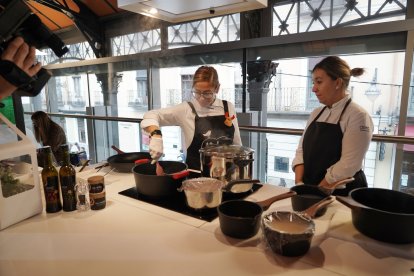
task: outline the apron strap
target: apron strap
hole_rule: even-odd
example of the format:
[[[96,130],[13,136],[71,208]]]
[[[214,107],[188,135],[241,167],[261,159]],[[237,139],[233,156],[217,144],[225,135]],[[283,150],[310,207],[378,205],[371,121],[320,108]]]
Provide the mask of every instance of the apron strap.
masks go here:
[[[198,117],[198,115],[193,104],[191,102],[187,102],[192,110],[192,112],[196,115],[194,116]]]

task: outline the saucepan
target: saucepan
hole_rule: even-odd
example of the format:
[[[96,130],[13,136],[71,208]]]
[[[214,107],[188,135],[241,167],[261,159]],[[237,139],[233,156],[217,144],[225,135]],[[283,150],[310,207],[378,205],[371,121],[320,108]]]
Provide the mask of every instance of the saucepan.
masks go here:
[[[292,209],[295,211],[303,211],[327,197],[332,193],[333,189],[337,188],[342,185],[354,181],[354,178],[350,177],[352,178],[347,178],[342,180],[335,183],[332,190],[327,190],[320,187],[316,185],[311,185],[305,184],[301,185],[297,185],[291,188],[291,190],[296,192],[295,196],[291,197]],[[314,217],[319,217],[325,214],[327,210],[326,206],[322,208],[319,208]]]
[[[267,243],[273,252],[285,256],[300,256],[306,254],[310,248],[312,239],[315,232],[315,224],[313,220],[318,209],[325,207],[334,201],[334,197],[329,196],[308,208],[302,212],[274,211],[264,215],[262,222],[262,227],[265,239]]]
[[[223,233],[224,234],[230,237],[241,239],[246,239],[252,237],[257,234],[260,227],[260,222],[263,211],[267,210],[274,202],[293,196],[296,192],[290,191],[285,193],[277,195],[263,201],[255,202],[244,200],[232,200],[226,201],[220,204],[217,209],[219,216],[220,228]]]
[[[363,234],[373,239],[385,242],[399,244],[406,244],[414,242],[414,196],[407,193],[394,190],[390,190],[381,188],[357,188],[351,191],[348,197],[336,196],[337,200],[352,209],[352,222],[355,228]]]
[[[226,183],[235,180],[252,179],[254,157],[253,159],[254,150],[250,148],[232,144],[230,145],[224,145],[204,147],[200,150],[201,174],[205,177],[211,177],[216,178]],[[232,186],[231,192],[238,193],[246,192],[252,189],[253,183],[246,182],[246,183]]]
[[[182,181],[188,176],[189,172],[185,163],[174,161],[158,161],[159,165],[163,168],[163,175],[157,175],[157,164],[152,164],[150,159],[142,159],[135,162],[137,163],[132,169],[138,193],[153,198],[158,198],[169,197],[177,195],[178,193],[177,189],[182,185]]]
[[[184,180],[182,183],[182,186],[177,190],[185,192],[187,206],[198,211],[206,210],[217,207],[222,203],[223,191],[227,191],[231,189],[231,186],[245,183],[252,180],[234,180],[230,183],[226,185],[224,182],[215,178],[201,177]],[[254,180],[254,182],[259,182],[259,180]]]

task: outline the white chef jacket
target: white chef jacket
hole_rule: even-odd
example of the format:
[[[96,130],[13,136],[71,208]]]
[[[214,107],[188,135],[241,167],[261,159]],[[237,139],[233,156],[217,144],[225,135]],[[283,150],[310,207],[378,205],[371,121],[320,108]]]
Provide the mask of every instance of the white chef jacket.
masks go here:
[[[159,127],[166,126],[180,126],[181,128],[185,143],[185,152],[191,144],[194,136],[195,126],[195,115],[187,102],[184,102],[177,105],[165,108],[155,110],[151,110],[144,114],[143,120],[141,123],[141,128],[144,129],[151,125],[155,125]],[[212,105],[208,107],[202,107],[196,99],[192,99],[191,102],[192,102],[199,117],[224,115],[224,110],[223,101],[217,98]],[[233,143],[241,146],[241,141],[240,132],[238,126],[237,116],[232,122],[235,128]],[[227,101],[228,104],[229,116],[237,115],[233,103]]]
[[[328,183],[333,183],[348,177],[352,176],[362,168],[362,163],[372,138],[374,127],[372,119],[366,110],[353,101],[351,102],[343,114],[340,122],[340,126],[343,134],[342,145],[342,152],[340,160],[327,169],[325,177]],[[323,122],[337,124],[342,111],[351,95],[347,94],[343,99],[332,105],[331,109],[328,106],[317,120],[317,122]],[[302,145],[304,135],[308,126],[316,117],[320,113],[324,106],[317,108],[312,112],[308,121],[304,132],[299,142],[295,157],[292,162],[292,170],[297,165],[304,163],[303,158],[303,150]]]

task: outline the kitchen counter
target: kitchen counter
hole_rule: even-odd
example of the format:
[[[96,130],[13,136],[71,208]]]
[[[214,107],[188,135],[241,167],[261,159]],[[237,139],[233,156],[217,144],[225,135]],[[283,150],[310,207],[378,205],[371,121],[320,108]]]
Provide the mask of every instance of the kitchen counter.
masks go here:
[[[325,215],[315,220],[316,232],[310,251],[302,257],[285,257],[274,254],[267,246],[260,230],[255,237],[245,240],[240,240],[227,237],[221,233],[218,219],[208,222],[184,215],[118,194],[118,193],[135,185],[133,175],[113,172],[105,176],[107,199],[107,206],[104,210],[81,212],[61,212],[53,214],[43,213],[18,223],[0,231],[0,276],[29,275],[71,275],[220,275],[298,275],[302,273],[309,275],[413,275],[414,261],[413,245],[404,246],[381,243],[359,235],[350,223],[350,209],[337,202],[332,203]],[[247,198],[251,200],[262,200],[276,194],[286,192],[285,188],[269,185],[265,185]],[[291,210],[290,199],[285,199],[273,204],[270,210]],[[97,173],[93,170],[81,172],[78,177],[84,178]],[[337,217],[338,212],[343,215]]]

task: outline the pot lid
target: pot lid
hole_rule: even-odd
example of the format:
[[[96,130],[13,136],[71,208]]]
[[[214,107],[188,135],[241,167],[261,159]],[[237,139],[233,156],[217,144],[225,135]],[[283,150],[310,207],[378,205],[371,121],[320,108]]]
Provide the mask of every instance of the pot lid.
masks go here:
[[[185,190],[201,192],[213,192],[219,190],[220,190],[224,187],[225,183],[222,181],[215,178],[204,177],[200,177],[198,178],[188,179],[182,182],[182,185],[181,190]]]
[[[235,145],[233,144],[231,145],[226,145],[211,147],[209,147],[205,149],[201,149],[200,152],[205,154],[207,156],[220,156],[228,158],[239,157],[251,157],[251,156],[254,152],[254,150],[250,148],[239,145]]]

